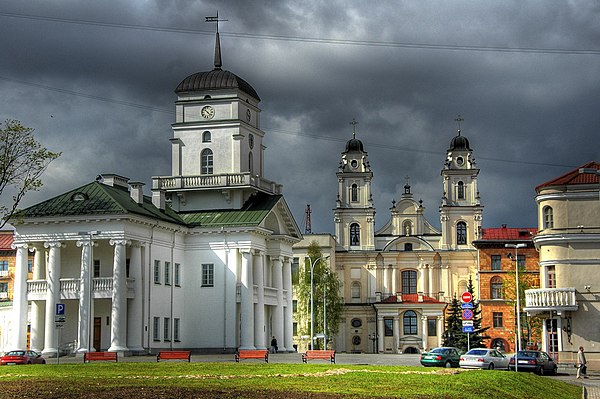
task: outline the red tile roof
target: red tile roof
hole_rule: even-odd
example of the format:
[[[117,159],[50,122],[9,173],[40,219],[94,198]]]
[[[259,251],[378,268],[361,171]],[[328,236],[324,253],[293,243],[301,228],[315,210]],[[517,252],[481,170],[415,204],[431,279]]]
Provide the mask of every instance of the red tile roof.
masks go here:
[[[503,241],[526,240],[532,240],[533,236],[537,235],[537,228],[514,228],[502,227],[500,228],[486,228],[482,229],[482,236],[479,240],[494,241]]]
[[[600,164],[596,162],[589,162],[562,175],[549,181],[542,184],[536,187],[535,190],[539,193],[540,189],[552,186],[572,185],[585,184],[599,184],[599,178],[597,174],[581,173],[580,174],[579,169],[584,168],[589,168],[593,169],[600,170]]]
[[[418,303],[418,294],[402,294],[402,302],[400,303]],[[430,303],[441,303],[441,302],[432,297],[427,296],[423,295],[423,301],[421,302]],[[385,303],[397,303],[397,297],[398,296],[394,295],[389,297],[382,301],[380,302]]]
[[[11,246],[13,242],[13,233],[11,232],[9,233],[0,233],[0,250],[12,250]]]

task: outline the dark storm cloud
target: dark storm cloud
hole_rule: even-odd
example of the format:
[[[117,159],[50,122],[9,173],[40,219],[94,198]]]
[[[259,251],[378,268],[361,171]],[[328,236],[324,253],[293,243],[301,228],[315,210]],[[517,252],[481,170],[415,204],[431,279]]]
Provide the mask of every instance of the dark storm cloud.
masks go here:
[[[174,87],[190,73],[212,69],[215,25],[203,23],[205,16],[218,14],[229,21],[220,24],[224,67],[250,82],[262,98],[262,126],[266,133],[266,177],[283,184],[289,206],[301,226],[305,204],[311,204],[313,232],[333,232],[332,213],[337,192],[336,173],[340,155],[354,128],[348,123],[357,118],[356,136],[364,141],[374,173],[373,188],[378,227],[387,222],[392,199],[399,198],[408,175],[416,199],[422,198],[430,221],[439,226],[437,210],[443,193],[440,172],[450,140],[456,133],[456,114],[463,114],[462,133],[469,138],[481,171],[479,179],[486,228],[506,224],[527,227],[536,226],[535,186],[591,160],[600,160],[596,138],[600,122],[599,54],[576,54],[578,50],[598,50],[600,6],[594,1],[563,2],[379,1],[365,8],[363,1],[182,1],[24,2],[4,1],[0,9],[0,45],[4,50],[0,65],[0,119],[15,118],[36,129],[41,142],[64,155],[49,168],[43,189],[28,198],[28,205],[93,180],[98,173],[113,172],[149,183],[152,175],[170,175],[170,125],[174,119]],[[565,54],[513,49],[567,49]],[[46,19],[10,17],[7,13],[38,16]],[[160,27],[202,32],[164,31]],[[59,22],[61,18],[83,23]],[[361,42],[340,44],[336,40]]]

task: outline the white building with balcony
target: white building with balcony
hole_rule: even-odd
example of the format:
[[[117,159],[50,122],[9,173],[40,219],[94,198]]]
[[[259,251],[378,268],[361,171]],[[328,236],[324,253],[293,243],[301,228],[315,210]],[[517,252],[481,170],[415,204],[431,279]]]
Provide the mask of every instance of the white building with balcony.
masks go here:
[[[301,235],[281,193],[282,186],[264,178],[264,133],[260,127],[260,98],[252,86],[236,75],[222,69],[218,33],[213,70],[189,75],[177,86],[176,117],[173,127],[171,175],[152,178],[152,197],[143,195],[143,184],[115,174],[102,174],[93,182],[26,209],[15,223],[16,266],[12,315],[8,325],[11,349],[31,347],[48,355],[54,354],[67,342],[79,352],[102,350],[130,353],[172,349],[231,352],[237,349],[267,348],[272,336],[277,337],[280,351],[292,350],[292,312],[291,277],[292,245],[301,239]],[[33,278],[27,277],[27,254],[34,251]],[[57,315],[57,304],[65,304],[65,315]]]
[[[536,187],[538,211],[539,230],[533,241],[539,252],[541,289],[526,290],[526,304],[524,310],[530,314],[536,315],[543,319],[543,349],[566,361],[574,359],[579,346],[584,346],[589,359],[600,359],[600,304],[598,300],[600,293],[600,220],[599,181],[596,173],[581,173],[578,168]],[[596,171],[600,169],[600,164],[593,162],[582,166]]]

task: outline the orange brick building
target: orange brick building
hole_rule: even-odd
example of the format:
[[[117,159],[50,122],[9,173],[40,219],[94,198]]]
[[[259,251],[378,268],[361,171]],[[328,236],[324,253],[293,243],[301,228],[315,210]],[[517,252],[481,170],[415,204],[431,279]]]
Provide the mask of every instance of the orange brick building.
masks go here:
[[[525,266],[525,273],[519,273],[520,282],[528,281],[530,288],[539,288],[539,255],[533,244],[533,238],[538,230],[534,228],[509,228],[504,226],[500,228],[490,228],[482,229],[481,239],[472,242],[478,251],[479,288],[482,323],[482,327],[489,327],[486,333],[490,338],[484,341],[488,347],[499,347],[506,352],[514,352],[516,339],[515,276],[515,249],[505,245],[523,244],[525,246],[517,249],[518,263]],[[539,331],[533,331],[533,335],[529,337],[525,325],[526,316],[521,308],[522,318],[522,349],[529,342],[540,342]],[[525,303],[522,297],[520,302]]]

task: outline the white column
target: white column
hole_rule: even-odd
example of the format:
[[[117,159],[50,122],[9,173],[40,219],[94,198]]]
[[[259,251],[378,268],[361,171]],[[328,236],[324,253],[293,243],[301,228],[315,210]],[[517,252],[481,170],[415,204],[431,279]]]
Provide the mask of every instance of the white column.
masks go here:
[[[444,330],[443,317],[444,316],[437,316],[437,338],[438,342],[437,346],[443,346],[443,335],[442,335]]]
[[[400,339],[400,329],[399,316],[397,315],[393,317],[393,321],[394,347],[394,353],[399,353]]]
[[[129,302],[129,308],[127,314],[127,339],[126,343],[129,350],[136,352],[141,352],[144,350],[142,341],[143,337],[143,298],[142,294],[143,290],[142,281],[142,244],[139,242],[133,242],[131,246],[130,263],[130,278],[133,279],[134,297]]]
[[[278,342],[278,349],[284,352],[287,350],[284,346],[284,314],[283,307],[284,309],[283,294],[283,275],[282,264],[283,258],[279,257],[275,257],[272,259],[273,265],[273,283],[275,290],[276,288],[277,302],[273,314],[273,334]]]
[[[56,345],[55,308],[60,299],[60,285],[61,263],[61,251],[62,243],[58,242],[47,242],[43,245],[49,249],[49,253],[47,269],[47,290],[46,299],[45,322],[45,332],[44,349],[42,353],[47,356],[56,355],[57,350]]]
[[[433,265],[429,265],[428,268],[428,286],[426,291],[428,296],[433,296],[434,291],[433,287],[434,283],[433,279],[434,273],[434,267]]]
[[[378,352],[383,354],[384,350],[384,344],[385,332],[384,321],[383,317],[378,317],[377,321],[378,325],[378,329],[379,333],[378,338]]]
[[[282,343],[284,344],[287,351],[292,352],[293,350],[293,306],[292,299],[293,290],[292,285],[291,258],[285,258],[283,265],[283,288],[286,292],[286,305],[284,311],[284,339]]]
[[[239,349],[255,349],[254,344],[254,326],[253,303],[252,261],[252,256],[249,250],[242,250],[241,281],[241,285],[240,289],[241,293],[240,337],[240,345]]]
[[[428,266],[426,265],[422,265],[421,267],[420,265],[421,275],[421,287],[422,287],[420,291],[423,292],[424,296],[429,294],[429,279]]]
[[[16,263],[14,279],[13,298],[12,334],[11,341],[11,349],[27,349],[27,315],[28,311],[27,294],[27,271],[28,245],[24,243],[12,244],[16,251]]]
[[[111,347],[107,350],[122,352],[129,351],[126,345],[127,319],[126,272],[126,244],[129,243],[125,240],[109,240],[110,244],[114,246],[113,278],[112,287],[111,331]]]
[[[264,252],[256,251],[253,257],[253,275],[254,283],[257,287],[257,302],[254,306],[255,315],[254,316],[254,344],[257,349],[266,349],[266,342],[265,333],[266,329],[265,324],[264,278]]]
[[[45,303],[42,301],[31,301],[31,319],[30,342],[30,348],[35,351],[41,352],[44,344],[44,324],[43,326]],[[38,246],[35,250],[33,268],[33,280],[41,280],[45,278],[45,251]]]
[[[78,344],[77,353],[88,352],[91,348],[90,336],[91,332],[91,319],[92,283],[92,264],[93,252],[92,248],[95,243],[89,238],[77,242],[76,245],[81,248],[80,281],[80,291],[78,317]]]
[[[427,347],[427,333],[428,335],[427,328],[427,316],[421,316],[422,326],[421,330],[422,336],[422,347],[424,351]]]
[[[398,292],[397,287],[397,269],[396,267],[392,267],[391,272],[391,276],[392,280],[391,285],[391,293],[394,295]]]
[[[451,282],[451,278],[449,272],[449,266],[447,265],[443,265],[442,267],[441,265],[442,271],[442,282],[441,286],[444,287],[444,296],[447,298],[451,298],[453,294]]]
[[[388,266],[384,266],[383,269],[383,294],[386,294],[383,296],[387,296],[390,292],[389,281],[389,274],[388,270],[389,270]]]

